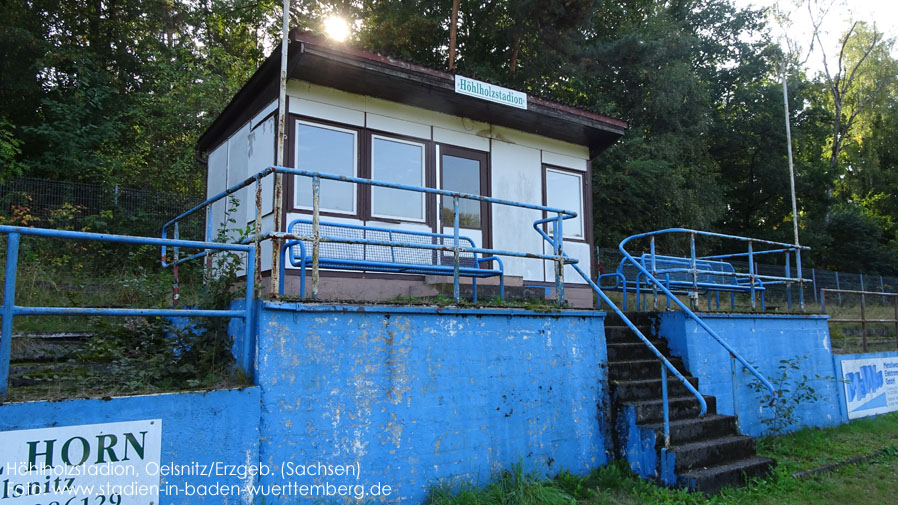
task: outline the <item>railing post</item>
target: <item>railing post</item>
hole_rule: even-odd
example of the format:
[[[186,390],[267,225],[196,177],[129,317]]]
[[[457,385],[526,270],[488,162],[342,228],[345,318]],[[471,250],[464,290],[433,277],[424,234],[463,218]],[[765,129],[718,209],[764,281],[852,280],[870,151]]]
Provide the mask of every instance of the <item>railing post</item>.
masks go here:
[[[20,235],[16,233],[9,233],[7,240],[7,250],[3,305],[2,310],[2,332],[0,332],[0,401],[5,400],[8,389],[8,382],[13,326],[17,264]]]
[[[656,250],[655,237],[653,234],[650,238],[650,252],[651,260],[652,276],[656,276],[656,258],[655,254]],[[652,283],[653,305],[653,310],[657,312],[657,285],[654,283]]]
[[[661,365],[661,379],[664,427],[664,448],[670,448],[670,423],[669,414],[668,395],[667,374],[667,370],[664,362],[662,360]]]
[[[792,308],[792,293],[791,289],[792,287],[792,283],[787,281],[786,285],[786,289],[787,305],[789,310],[793,309]],[[786,251],[785,256],[785,277],[790,279],[791,275],[791,267],[790,256],[788,251]]]
[[[254,366],[254,357],[255,345],[254,338],[256,333],[254,330],[255,320],[254,316],[255,312],[255,288],[247,281],[245,288],[245,304],[243,355],[243,361],[242,366],[245,373],[252,379],[255,371]],[[247,279],[254,278],[256,273],[255,268],[256,253],[255,249],[248,250],[247,263]]]
[[[206,233],[205,235],[207,243],[213,241],[214,227],[213,214],[211,205],[206,205]],[[205,266],[204,271],[204,283],[208,284],[211,280],[212,272],[212,249],[205,249],[206,255],[204,261]]]
[[[172,249],[173,253],[172,272],[173,277],[172,292],[172,303],[176,308],[179,304],[179,247],[175,245]],[[178,222],[175,222],[173,229],[174,239],[178,240],[180,239]]]
[[[453,298],[456,303],[458,303],[460,299],[460,291],[459,287],[460,275],[460,255],[459,248],[460,244],[459,227],[460,223],[459,212],[459,196],[455,195],[453,198],[453,280]]]
[[[698,299],[697,276],[698,278],[697,270],[697,266],[695,242],[695,233],[691,231],[690,236],[691,264],[693,281],[693,288],[690,294],[690,308],[693,310],[698,310]]]
[[[261,274],[261,260],[262,256],[261,249],[261,245],[262,223],[261,225],[262,214],[261,210],[262,206],[262,192],[261,177],[256,180],[256,212],[254,226],[254,247],[255,251],[254,258],[254,281],[253,279],[255,297],[259,297],[261,294],[262,279]]]
[[[313,221],[312,226],[313,230],[312,259],[312,289],[311,296],[313,300],[318,300],[319,284],[319,264],[320,242],[319,210],[320,194],[320,179],[318,175],[314,175],[312,180],[313,200]]]
[[[796,248],[796,273],[799,279],[799,298],[800,308],[803,313],[805,311],[805,307],[804,290],[803,291],[804,284],[802,268],[801,255],[801,250]]]
[[[815,268],[812,268],[812,287],[814,298],[814,302],[818,304],[817,286],[816,281]]]
[[[554,228],[555,254],[557,257],[555,268],[556,302],[559,306],[564,304],[564,271],[563,248],[563,214],[559,212],[556,218],[556,222]]]
[[[756,308],[755,285],[755,272],[753,254],[753,242],[749,239],[748,244],[749,275],[750,277],[750,296],[751,308],[754,312]]]

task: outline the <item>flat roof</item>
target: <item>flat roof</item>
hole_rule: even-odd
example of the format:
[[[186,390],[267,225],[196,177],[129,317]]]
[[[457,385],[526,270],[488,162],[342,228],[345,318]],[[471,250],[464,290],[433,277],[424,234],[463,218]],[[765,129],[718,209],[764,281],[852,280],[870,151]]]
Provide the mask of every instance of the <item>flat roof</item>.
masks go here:
[[[307,33],[291,32],[288,50],[288,77],[360,95],[364,95],[527,132],[588,147],[591,156],[597,155],[624,134],[628,126],[625,121],[560,103],[528,95],[526,110],[494,103],[455,92],[455,75],[365,51],[346,47]],[[197,141],[200,152],[207,152],[225,140],[270,102],[276,100],[280,68],[280,46],[278,46]]]

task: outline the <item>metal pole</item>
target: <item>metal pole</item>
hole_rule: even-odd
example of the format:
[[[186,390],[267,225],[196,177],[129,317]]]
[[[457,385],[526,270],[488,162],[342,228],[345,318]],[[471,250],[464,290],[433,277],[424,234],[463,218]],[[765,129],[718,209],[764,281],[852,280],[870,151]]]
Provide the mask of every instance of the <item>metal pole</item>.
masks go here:
[[[883,277],[884,276],[880,275],[880,280],[881,292],[884,293],[885,293]],[[884,306],[885,304],[885,296],[881,297],[881,302]]]
[[[698,306],[697,271],[695,240],[695,233],[690,233],[691,262],[693,282],[693,286],[692,293],[690,293],[690,308],[693,310],[698,310]]]
[[[457,304],[460,299],[459,285],[460,275],[460,257],[459,248],[460,244],[459,227],[459,196],[453,196],[453,211],[454,215],[453,222],[453,285],[453,294],[454,300]]]
[[[799,246],[798,221],[797,207],[795,187],[795,183],[794,168],[792,152],[791,129],[790,122],[788,100],[788,90],[786,76],[786,64],[784,59],[782,67],[782,79],[784,102],[784,111],[787,139],[788,163],[789,167],[791,199],[792,203],[793,220],[794,242],[796,246]]]
[[[839,279],[839,274],[836,270],[835,275],[836,286],[838,297],[838,303],[841,308],[843,306],[843,302],[841,293],[841,289]]]
[[[286,146],[286,125],[287,103],[286,89],[287,81],[287,66],[289,43],[289,32],[290,0],[284,0],[283,9],[281,53],[278,107],[278,137],[276,159],[276,166],[284,166],[284,162]],[[281,232],[283,205],[283,177],[282,173],[275,173],[275,179],[273,213],[273,230],[275,234]],[[269,297],[277,298],[280,272],[280,239],[272,238],[272,255],[271,284],[269,290]]]
[[[756,309],[755,288],[755,274],[753,250],[753,245],[751,240],[749,240],[748,243],[749,275],[750,277],[750,298],[752,312]]]
[[[319,212],[320,192],[320,179],[316,174],[312,179],[313,199],[313,217],[312,221],[313,235],[312,260],[312,291],[311,296],[313,300],[318,300],[319,284],[319,262],[320,240]]]
[[[862,348],[864,352],[867,352],[867,328],[866,319],[865,300],[862,294],[860,307],[861,311],[862,338]]]
[[[555,237],[555,254],[558,258],[555,267],[556,273],[555,277],[556,291],[556,302],[559,306],[564,304],[564,274],[563,247],[563,214],[559,212],[557,215],[554,233]]]
[[[4,294],[2,312],[2,332],[0,332],[0,400],[4,400],[8,390],[8,380],[11,349],[11,340],[13,328],[13,320],[18,253],[20,235],[16,233],[9,233],[7,240],[6,275],[4,286]]]
[[[787,282],[786,286],[787,304],[789,310],[793,309],[792,308],[792,299],[791,282]],[[791,277],[791,268],[789,252],[787,251],[785,254],[785,277]]]
[[[805,310],[804,287],[803,271],[802,270],[801,252],[800,249],[796,249],[796,273],[799,279],[799,294],[800,308],[803,313]]]
[[[655,251],[656,253],[655,244],[655,237],[653,234],[650,238],[650,245],[651,265],[652,275],[656,277],[656,260]],[[654,282],[652,285],[653,303],[653,310],[657,312],[657,286]]]
[[[817,289],[815,270],[815,268],[812,268],[812,282],[814,298],[814,302],[816,303],[818,302]]]
[[[662,397],[663,407],[664,429],[664,434],[665,448],[670,448],[670,423],[669,414],[668,395],[667,374],[667,370],[664,362],[661,362],[661,375]]]
[[[177,245],[172,248],[173,252],[172,275],[173,275],[172,294],[172,303],[176,308],[179,304],[179,249]],[[177,222],[173,226],[174,239],[176,240],[180,239],[179,232],[179,226]]]
[[[254,244],[255,248],[254,261],[254,277],[255,297],[261,296],[262,277],[261,276],[261,260],[262,256],[261,251],[261,242],[260,238],[262,233],[261,217],[262,195],[261,179],[256,179],[256,211],[254,227]]]

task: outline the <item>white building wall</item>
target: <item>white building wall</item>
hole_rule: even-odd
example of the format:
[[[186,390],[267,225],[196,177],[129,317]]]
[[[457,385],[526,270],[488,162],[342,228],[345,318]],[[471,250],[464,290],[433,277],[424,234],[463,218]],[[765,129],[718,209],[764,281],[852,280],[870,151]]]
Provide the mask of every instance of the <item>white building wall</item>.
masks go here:
[[[337,123],[419,138],[490,153],[491,193],[494,197],[535,204],[542,204],[543,163],[574,170],[586,171],[589,155],[587,147],[459,117],[320,86],[297,80],[290,80],[287,89],[290,113]],[[532,228],[532,222],[543,217],[540,211],[492,205],[493,248],[538,253],[545,252],[541,238]],[[551,263],[525,258],[503,258],[507,275],[522,275],[526,280],[537,281],[554,280],[554,271]],[[272,117],[270,142],[266,122],[253,129],[251,135],[264,128],[250,143],[249,174],[268,165],[260,160],[274,159],[273,145],[274,121]],[[581,268],[590,273],[589,246],[584,243],[565,241],[566,252],[580,259]],[[390,228],[429,231],[425,225],[408,223],[361,222],[357,220],[326,217],[330,221],[347,222]],[[578,277],[569,266],[564,277],[567,282],[578,282]],[[263,188],[265,205],[272,201],[270,185]],[[271,145],[270,158],[262,145]],[[301,214],[289,214],[288,221]]]

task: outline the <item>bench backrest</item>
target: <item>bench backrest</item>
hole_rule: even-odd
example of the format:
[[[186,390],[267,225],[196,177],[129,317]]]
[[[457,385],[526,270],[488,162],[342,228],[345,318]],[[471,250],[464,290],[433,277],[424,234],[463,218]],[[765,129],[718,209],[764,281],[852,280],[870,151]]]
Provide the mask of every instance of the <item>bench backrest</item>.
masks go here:
[[[692,271],[684,271],[692,268],[692,260],[688,258],[654,255],[656,276],[662,282],[666,280],[669,273],[670,282],[681,283],[693,283]],[[698,270],[721,272],[721,274],[707,273],[700,273],[697,279],[699,283],[709,283],[725,285],[737,285],[736,277],[725,273],[734,273],[736,269],[729,263],[720,261],[704,260],[696,260],[696,266]],[[635,282],[640,270],[625,258],[618,268],[618,272],[624,275],[628,282]],[[636,260],[652,273],[652,254],[644,254]]]
[[[319,246],[320,257],[324,259],[366,261],[380,263],[386,263],[422,265],[453,265],[453,252],[404,247],[397,245],[388,246],[344,243],[322,241]],[[392,229],[359,225],[319,221],[319,232],[321,236],[372,240],[395,243],[437,245],[441,244],[451,246],[454,242],[453,235]],[[289,231],[294,235],[311,236],[313,232],[311,219],[296,219],[290,223]],[[460,256],[460,265],[464,267],[476,267],[475,253],[463,252]],[[460,237],[459,242],[461,247],[475,247],[473,240],[467,237]],[[304,241],[307,255],[311,255],[311,241]],[[298,255],[300,248],[294,247],[292,253]]]

